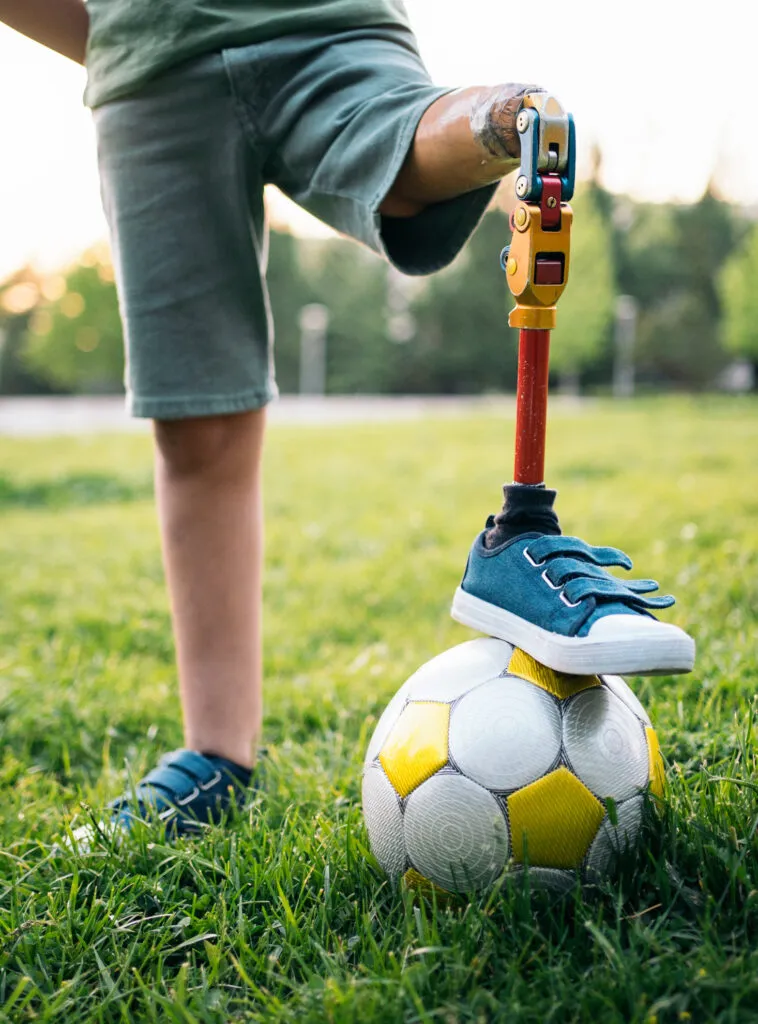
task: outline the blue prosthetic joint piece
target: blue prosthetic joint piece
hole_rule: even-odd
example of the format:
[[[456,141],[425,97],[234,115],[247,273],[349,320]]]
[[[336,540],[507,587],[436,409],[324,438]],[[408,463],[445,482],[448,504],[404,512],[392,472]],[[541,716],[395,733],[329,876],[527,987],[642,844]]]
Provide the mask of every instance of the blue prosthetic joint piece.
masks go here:
[[[546,144],[540,137],[540,115],[534,107],[523,107],[519,115],[527,120],[525,130],[520,132],[521,150],[521,163],[516,181],[516,190],[518,198],[526,202],[539,202],[542,194],[542,173],[558,172],[561,182],[561,201],[568,202],[574,194],[575,180],[576,141],[574,120],[572,114],[565,114],[566,131],[561,133],[563,145],[558,144],[557,151],[553,143]]]
[[[568,143],[567,164],[565,174],[561,175],[561,198],[563,202],[567,202],[573,197],[575,186],[576,148],[576,138],[575,125],[573,115],[569,113],[567,116],[568,120]]]

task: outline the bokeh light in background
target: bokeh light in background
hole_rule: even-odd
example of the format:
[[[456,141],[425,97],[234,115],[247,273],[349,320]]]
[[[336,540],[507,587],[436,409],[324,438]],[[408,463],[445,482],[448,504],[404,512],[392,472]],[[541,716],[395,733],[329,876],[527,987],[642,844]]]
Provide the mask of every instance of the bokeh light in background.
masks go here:
[[[752,88],[752,34],[744,23],[746,6],[737,0],[714,4],[643,0],[626,8],[598,0],[569,3],[548,0],[532,5],[477,0],[443,5],[436,0],[409,0],[406,5],[434,80],[455,85],[508,80],[535,81],[553,89],[576,116],[581,147],[580,166],[587,168],[592,144],[600,145],[603,156],[603,182],[609,189],[649,200],[696,200],[712,178],[719,193],[738,203],[758,206],[758,140],[747,124]],[[89,115],[81,103],[85,72],[0,26],[0,89],[4,156],[0,168],[0,278],[29,260],[50,268],[64,263],[106,232],[99,204],[94,137]],[[314,222],[274,198],[273,215],[303,234],[315,231]]]

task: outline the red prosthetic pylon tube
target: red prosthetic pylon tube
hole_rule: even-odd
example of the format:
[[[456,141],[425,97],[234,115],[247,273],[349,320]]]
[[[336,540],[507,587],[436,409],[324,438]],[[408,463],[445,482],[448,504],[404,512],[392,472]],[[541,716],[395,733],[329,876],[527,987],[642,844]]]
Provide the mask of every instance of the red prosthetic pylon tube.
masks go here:
[[[544,482],[545,451],[549,364],[550,331],[545,329],[532,329],[522,328],[519,333],[518,374],[516,416],[514,482],[519,484],[536,485]]]

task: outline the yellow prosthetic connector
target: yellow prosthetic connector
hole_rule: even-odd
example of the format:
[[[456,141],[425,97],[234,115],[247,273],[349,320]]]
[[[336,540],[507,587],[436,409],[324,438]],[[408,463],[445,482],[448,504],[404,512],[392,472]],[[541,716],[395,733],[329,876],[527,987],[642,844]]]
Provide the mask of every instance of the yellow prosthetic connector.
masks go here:
[[[556,324],[556,304],[565,287],[569,272],[570,232],[573,214],[569,204],[560,206],[560,228],[546,231],[543,226],[543,211],[538,204],[523,203],[518,205],[512,215],[513,236],[505,264],[506,277],[509,289],[516,299],[516,307],[510,312],[508,322],[511,327],[531,329],[553,329]]]

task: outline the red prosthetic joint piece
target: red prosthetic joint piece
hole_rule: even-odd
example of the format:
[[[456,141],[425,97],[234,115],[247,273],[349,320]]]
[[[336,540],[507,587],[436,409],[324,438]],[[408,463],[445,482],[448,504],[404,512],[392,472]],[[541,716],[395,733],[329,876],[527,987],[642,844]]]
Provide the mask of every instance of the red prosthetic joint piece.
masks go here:
[[[555,285],[559,285],[563,283],[563,261],[560,259],[552,259],[538,254],[535,261],[534,276],[534,284]]]
[[[542,175],[542,192],[540,202],[540,207],[542,215],[542,230],[559,230],[561,225],[561,178],[555,175]]]

